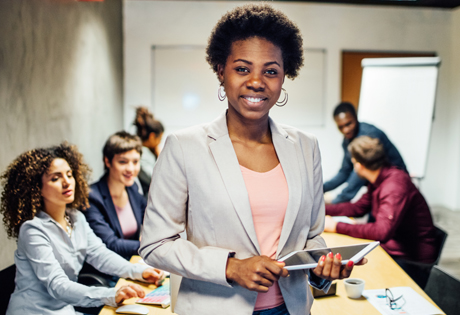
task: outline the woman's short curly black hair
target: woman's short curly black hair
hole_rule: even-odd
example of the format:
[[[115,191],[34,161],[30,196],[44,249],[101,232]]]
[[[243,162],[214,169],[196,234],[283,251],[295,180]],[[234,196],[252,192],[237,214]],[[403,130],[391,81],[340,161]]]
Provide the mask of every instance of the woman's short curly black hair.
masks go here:
[[[206,52],[207,56],[206,59],[216,73],[219,65],[225,65],[228,57],[230,53],[233,42],[254,37],[264,38],[280,48],[282,52],[285,73],[288,78],[294,79],[298,74],[299,69],[303,66],[303,57],[302,38],[299,29],[293,22],[289,20],[285,14],[267,4],[248,4],[236,8],[226,13],[219,21],[213,30],[209,38]]]
[[[75,197],[73,202],[67,206],[71,209],[76,209],[85,210],[89,205],[88,200],[89,188],[87,183],[89,179],[90,171],[89,167],[83,162],[83,156],[78,152],[77,148],[64,142],[60,145],[47,148],[36,149],[25,152],[18,157],[9,165],[4,173],[0,177],[4,188],[2,193],[1,200],[0,211],[3,215],[3,221],[9,237],[17,238],[19,234],[19,230],[21,226],[25,221],[33,219],[37,212],[44,209],[43,199],[41,195],[42,181],[42,177],[48,170],[53,160],[59,158],[66,160],[72,170],[73,175],[76,183],[75,188]]]

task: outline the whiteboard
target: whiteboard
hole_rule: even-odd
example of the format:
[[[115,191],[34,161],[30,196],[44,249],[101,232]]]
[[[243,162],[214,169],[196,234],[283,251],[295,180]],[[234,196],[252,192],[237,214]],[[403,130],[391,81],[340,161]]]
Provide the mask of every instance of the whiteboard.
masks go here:
[[[182,45],[160,46],[152,46],[151,54],[152,66],[152,110],[155,115],[165,126],[166,130],[175,130],[212,121],[222,113],[227,107],[227,100],[220,102],[217,97],[219,82],[216,75],[206,61],[206,51],[204,46],[188,46]],[[304,49],[304,66],[300,71],[299,76],[293,81],[286,78],[283,86],[289,94],[287,106],[279,108],[274,106],[270,112],[270,116],[278,122],[301,128],[324,125],[325,115],[325,95],[326,51],[322,49]]]
[[[440,62],[440,57],[419,57],[415,58],[368,58],[362,60],[363,73],[361,87],[358,115],[360,121],[372,124],[384,131],[400,152],[412,177],[423,178],[425,174],[429,143],[434,110],[438,73]]]

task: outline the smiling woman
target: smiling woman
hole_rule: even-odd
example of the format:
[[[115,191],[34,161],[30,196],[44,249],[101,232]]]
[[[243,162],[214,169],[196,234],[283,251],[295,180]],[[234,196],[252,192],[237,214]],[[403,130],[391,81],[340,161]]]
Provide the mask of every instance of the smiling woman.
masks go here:
[[[326,247],[320,235],[324,227],[324,203],[322,185],[321,159],[316,138],[291,127],[277,124],[269,116],[270,111],[280,98],[287,101],[287,93],[280,97],[285,77],[296,78],[303,61],[302,39],[297,26],[281,12],[266,4],[253,4],[235,8],[222,17],[211,34],[207,49],[207,60],[217,75],[220,83],[218,95],[221,101],[227,99],[227,110],[213,122],[176,132],[168,137],[153,172],[141,243],[139,252],[147,263],[183,276],[174,312],[187,315],[226,314],[279,314],[309,314],[313,299],[308,284],[327,291],[331,280],[349,277],[354,264],[341,267],[341,254],[323,256],[318,267],[311,271],[291,271],[290,275],[278,258],[295,250]],[[187,240],[178,237],[185,229]]]
[[[140,162],[142,151],[142,143],[139,137],[122,131],[111,135],[106,142],[103,149],[103,159],[106,172],[100,180],[91,186],[89,198],[90,207],[84,212],[88,222],[95,232],[109,248],[127,259],[136,254],[140,245],[139,238],[146,205],[146,201],[139,192],[135,179],[138,175],[140,170]]]

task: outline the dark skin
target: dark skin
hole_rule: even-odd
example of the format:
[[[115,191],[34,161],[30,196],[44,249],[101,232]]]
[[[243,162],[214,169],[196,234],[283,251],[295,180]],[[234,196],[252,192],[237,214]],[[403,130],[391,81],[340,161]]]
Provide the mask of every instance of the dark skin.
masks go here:
[[[240,165],[257,172],[267,172],[277,166],[279,162],[273,143],[268,121],[269,111],[279,98],[284,80],[284,70],[281,49],[265,39],[255,37],[245,40],[237,41],[232,44],[232,49],[225,65],[218,65],[219,80],[225,89],[228,101],[227,122],[229,135]],[[249,290],[260,292],[267,292],[270,286],[281,277],[287,277],[289,274],[283,263],[262,255],[245,259],[229,258],[227,262],[226,273],[228,281],[232,281]],[[349,277],[354,265],[341,266],[341,255],[328,257],[324,257],[313,271],[317,276],[329,280],[341,279]]]
[[[357,128],[358,124],[357,120],[351,113],[347,112],[342,112],[335,116],[334,115],[334,119],[340,132],[343,134],[346,139],[351,140],[356,136],[357,132]]]
[[[265,172],[274,168],[279,162],[272,141],[268,120],[269,111],[278,100],[284,80],[284,74],[281,50],[266,40],[254,38],[249,40],[235,42],[232,47],[232,52],[228,57],[226,65],[219,67],[219,77],[223,83],[227,96],[228,102],[227,123],[229,135],[240,164],[252,170],[259,172]]]

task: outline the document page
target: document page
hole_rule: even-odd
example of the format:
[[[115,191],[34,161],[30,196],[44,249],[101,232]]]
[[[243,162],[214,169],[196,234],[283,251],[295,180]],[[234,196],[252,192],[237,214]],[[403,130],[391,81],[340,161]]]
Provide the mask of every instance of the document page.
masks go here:
[[[388,304],[388,300],[385,289],[371,290],[365,290],[362,295],[382,314],[387,315],[432,315],[445,314],[416,292],[411,287],[394,287],[390,288],[393,300],[397,300],[392,303],[392,307]]]

